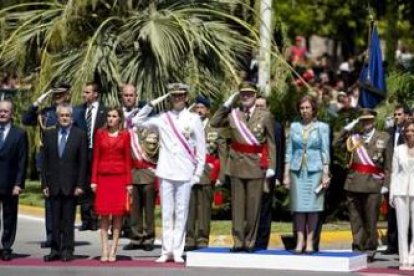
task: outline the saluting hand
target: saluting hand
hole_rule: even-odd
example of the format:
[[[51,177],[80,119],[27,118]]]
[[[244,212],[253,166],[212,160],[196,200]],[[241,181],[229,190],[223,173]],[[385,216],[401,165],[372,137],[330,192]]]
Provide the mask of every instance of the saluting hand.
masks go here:
[[[76,196],[79,196],[83,194],[83,190],[80,188],[76,188],[74,192],[75,197]]]
[[[41,105],[44,100],[52,93],[52,89],[50,89],[50,90],[38,97],[34,103],[35,106],[37,106]]]
[[[235,99],[239,94],[239,92],[236,92],[234,93],[228,98],[224,104],[225,107],[230,108],[233,103],[235,100]]]
[[[153,100],[150,102],[151,106],[155,107],[157,105],[162,102],[162,101],[168,97],[169,97],[170,93],[168,93],[164,95],[159,97],[158,98]]]

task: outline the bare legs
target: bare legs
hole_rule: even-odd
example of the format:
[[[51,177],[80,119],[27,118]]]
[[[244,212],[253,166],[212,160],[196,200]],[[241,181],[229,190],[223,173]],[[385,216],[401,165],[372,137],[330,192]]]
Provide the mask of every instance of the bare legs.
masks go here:
[[[296,245],[295,252],[301,252],[305,247],[305,252],[314,252],[313,244],[316,233],[315,233],[317,228],[319,217],[319,212],[312,212],[304,213],[294,212],[294,230],[297,237],[297,241]]]
[[[109,261],[112,262],[116,261],[116,254],[119,241],[120,233],[122,225],[122,216],[112,216],[112,224],[113,242],[109,253],[108,237],[109,219],[109,215],[101,216],[101,222],[100,231],[102,248],[102,252],[100,260],[103,262]]]

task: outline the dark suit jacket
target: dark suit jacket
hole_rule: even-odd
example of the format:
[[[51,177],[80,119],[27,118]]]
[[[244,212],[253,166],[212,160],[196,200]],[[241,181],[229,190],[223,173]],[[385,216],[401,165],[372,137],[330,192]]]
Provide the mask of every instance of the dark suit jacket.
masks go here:
[[[0,149],[0,194],[5,195],[11,195],[13,189],[16,185],[23,189],[24,189],[26,172],[27,164],[28,143],[27,136],[25,131],[12,125],[9,132],[3,145]]]
[[[389,170],[389,171],[386,175],[386,176],[385,180],[388,187],[390,184],[390,178],[391,174],[392,162],[394,152],[395,138],[396,127],[395,126],[389,128],[384,131],[389,134],[389,138],[386,150],[387,154],[387,162],[386,166]],[[405,141],[403,131],[401,131],[397,143],[398,146],[406,142]]]
[[[58,128],[45,131],[43,138],[44,152],[44,159],[43,163],[44,167],[42,171],[43,176],[42,187],[43,189],[48,187],[50,195],[55,196],[61,194],[68,196],[73,194],[76,187],[80,188],[84,190],[86,185],[87,155],[87,144],[86,133],[82,130],[76,127],[72,126],[67,141],[65,149],[61,159],[58,154]]]
[[[275,124],[275,134],[276,154],[277,152],[276,159],[275,178],[280,181],[281,184],[283,182],[282,181],[284,173],[284,165],[285,149],[285,145],[286,139],[285,132],[283,127],[280,123],[276,121]]]
[[[83,105],[76,106],[73,113],[74,125],[75,126],[87,132],[87,128],[86,115],[87,105],[85,104],[81,104]],[[106,121],[106,108],[103,103],[100,102],[99,104],[94,127],[94,135],[96,131],[96,130],[104,126],[104,125]]]

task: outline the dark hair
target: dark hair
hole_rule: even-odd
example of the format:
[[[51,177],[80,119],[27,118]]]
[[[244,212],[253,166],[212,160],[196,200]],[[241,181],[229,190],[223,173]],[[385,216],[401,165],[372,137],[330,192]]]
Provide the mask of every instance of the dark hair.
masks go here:
[[[318,108],[316,100],[314,97],[307,95],[305,95],[299,100],[296,106],[296,109],[299,114],[300,112],[300,106],[305,102],[309,102],[311,104],[313,113],[313,117],[316,117],[318,110]]]
[[[396,105],[394,110],[401,109],[403,109],[403,113],[406,115],[410,115],[411,114],[411,110],[410,109],[407,105],[402,103],[399,103]]]
[[[408,128],[410,125],[414,125],[414,118],[411,118],[407,120],[404,123],[403,130],[404,138],[406,138],[406,132]]]
[[[98,94],[100,93],[99,89],[99,85],[95,82],[87,82],[85,86],[92,86],[92,88],[93,92],[97,92]]]
[[[123,130],[124,126],[124,114],[122,108],[119,106],[110,106],[112,107],[108,107],[107,110],[106,115],[108,115],[110,111],[115,111],[117,112],[119,117],[120,117],[120,121],[119,123],[118,130]],[[108,128],[107,121],[105,124],[105,128]]]

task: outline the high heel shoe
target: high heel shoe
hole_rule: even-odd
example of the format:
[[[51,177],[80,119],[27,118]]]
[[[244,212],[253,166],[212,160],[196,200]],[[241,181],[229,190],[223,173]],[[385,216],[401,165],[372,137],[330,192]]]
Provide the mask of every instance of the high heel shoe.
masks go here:
[[[108,257],[108,251],[106,250],[107,251],[103,251],[101,256],[100,259],[101,262],[107,262],[109,258]]]
[[[112,250],[111,251],[108,258],[108,262],[115,262],[116,260],[116,248],[114,251],[114,249]]]

